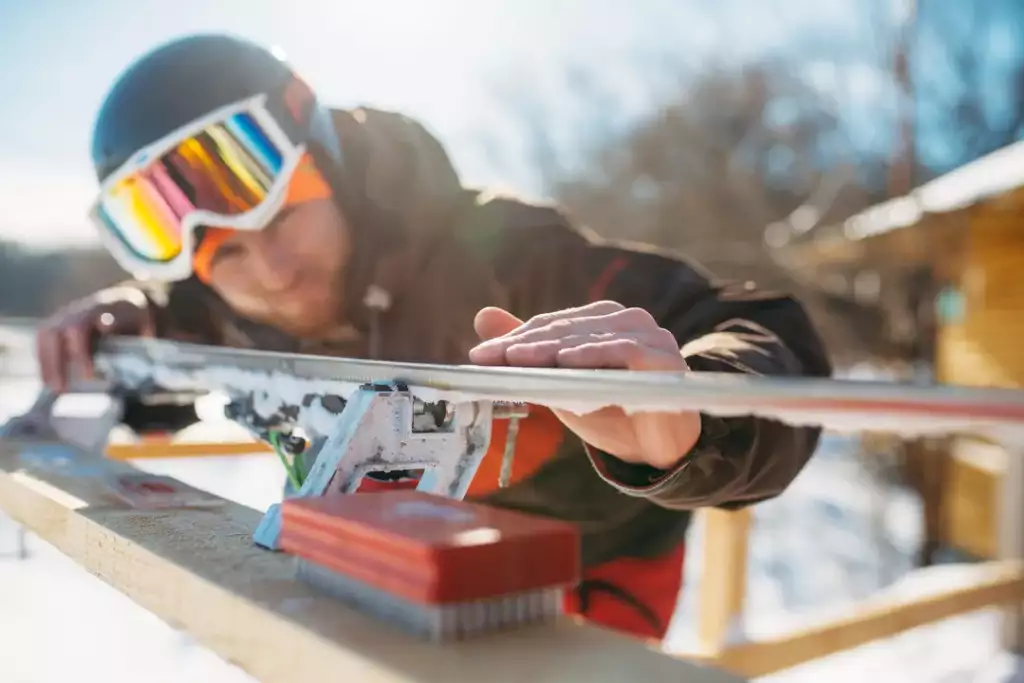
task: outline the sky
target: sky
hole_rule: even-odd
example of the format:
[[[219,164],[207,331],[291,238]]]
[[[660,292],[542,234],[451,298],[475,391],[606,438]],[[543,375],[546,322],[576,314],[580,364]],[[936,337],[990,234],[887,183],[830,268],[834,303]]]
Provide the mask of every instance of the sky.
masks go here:
[[[528,167],[494,163],[481,139],[500,135],[509,122],[496,85],[512,83],[532,93],[557,92],[559,68],[570,63],[596,65],[615,86],[624,112],[642,109],[642,93],[632,91],[627,58],[643,50],[674,49],[693,58],[724,50],[733,56],[752,53],[786,37],[770,27],[795,27],[829,13],[840,21],[843,2],[835,0],[788,2],[785,11],[748,0],[637,0],[636,4],[615,0],[295,0],[184,0],[126,3],[120,0],[0,0],[0,236],[42,246],[90,242],[96,237],[84,217],[96,190],[88,158],[90,128],[108,87],[131,60],[160,43],[192,32],[227,31],[282,48],[294,65],[327,102],[340,106],[364,104],[400,110],[426,123],[445,144],[466,182],[501,184],[529,192],[534,179]],[[515,142],[509,142],[504,155],[516,158]],[[739,21],[721,22],[728,12],[738,13]],[[732,26],[739,34],[723,35],[722,25]]]

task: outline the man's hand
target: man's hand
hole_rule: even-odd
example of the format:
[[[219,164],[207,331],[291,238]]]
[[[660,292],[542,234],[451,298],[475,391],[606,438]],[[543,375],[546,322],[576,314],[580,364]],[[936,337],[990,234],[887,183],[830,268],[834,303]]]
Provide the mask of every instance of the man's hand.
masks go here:
[[[73,379],[90,379],[94,377],[93,354],[95,343],[99,338],[114,334],[151,337],[155,335],[155,324],[145,296],[139,291],[129,287],[113,287],[69,304],[40,325],[36,338],[38,359],[44,384],[55,393],[65,392]]]
[[[470,361],[474,364],[543,367],[626,369],[637,371],[687,371],[688,367],[672,334],[660,326],[647,311],[603,300],[586,306],[536,316],[525,323],[501,308],[485,308],[476,315],[475,328],[483,342],[470,351]],[[620,408],[610,407],[582,416],[564,411],[554,411],[561,421],[588,444],[631,464],[644,464],[660,469],[671,469],[692,449],[700,435],[700,415],[696,412],[627,414]]]

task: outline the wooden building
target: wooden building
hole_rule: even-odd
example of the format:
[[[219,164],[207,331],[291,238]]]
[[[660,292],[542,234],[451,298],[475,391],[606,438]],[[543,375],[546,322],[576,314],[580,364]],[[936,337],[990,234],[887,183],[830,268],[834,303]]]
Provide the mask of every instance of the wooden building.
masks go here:
[[[824,226],[779,248],[779,257],[805,281],[816,281],[825,290],[854,299],[874,297],[883,304],[894,339],[917,337],[917,358],[930,368],[933,381],[947,384],[1024,388],[1024,142],[1019,142],[977,160],[920,187],[908,195],[874,206],[836,225]],[[995,515],[998,480],[1005,468],[1005,453],[968,435],[961,435],[942,446],[950,457],[944,460],[929,453],[917,469],[933,477],[939,471],[942,504],[925,499],[931,515],[929,536],[976,556],[993,557],[996,553]]]

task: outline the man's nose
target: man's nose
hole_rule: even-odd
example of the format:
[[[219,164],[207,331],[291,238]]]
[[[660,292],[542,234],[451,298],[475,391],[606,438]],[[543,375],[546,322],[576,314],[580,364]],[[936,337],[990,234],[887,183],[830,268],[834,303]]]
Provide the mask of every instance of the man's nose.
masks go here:
[[[288,246],[270,238],[265,232],[255,242],[253,253],[257,278],[266,290],[270,292],[277,292],[289,289],[295,281],[299,271],[298,263]]]

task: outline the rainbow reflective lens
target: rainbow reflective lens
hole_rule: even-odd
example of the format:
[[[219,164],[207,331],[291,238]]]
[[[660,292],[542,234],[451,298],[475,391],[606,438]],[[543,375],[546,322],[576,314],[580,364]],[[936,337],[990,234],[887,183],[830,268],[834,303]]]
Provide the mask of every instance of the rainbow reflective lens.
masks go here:
[[[265,108],[263,96],[221,111],[143,150],[105,182],[91,216],[106,235],[116,257],[127,270],[170,279],[188,277],[195,229],[200,224],[239,229],[259,229],[275,213],[283,198],[284,191],[304,149],[292,142]]]

